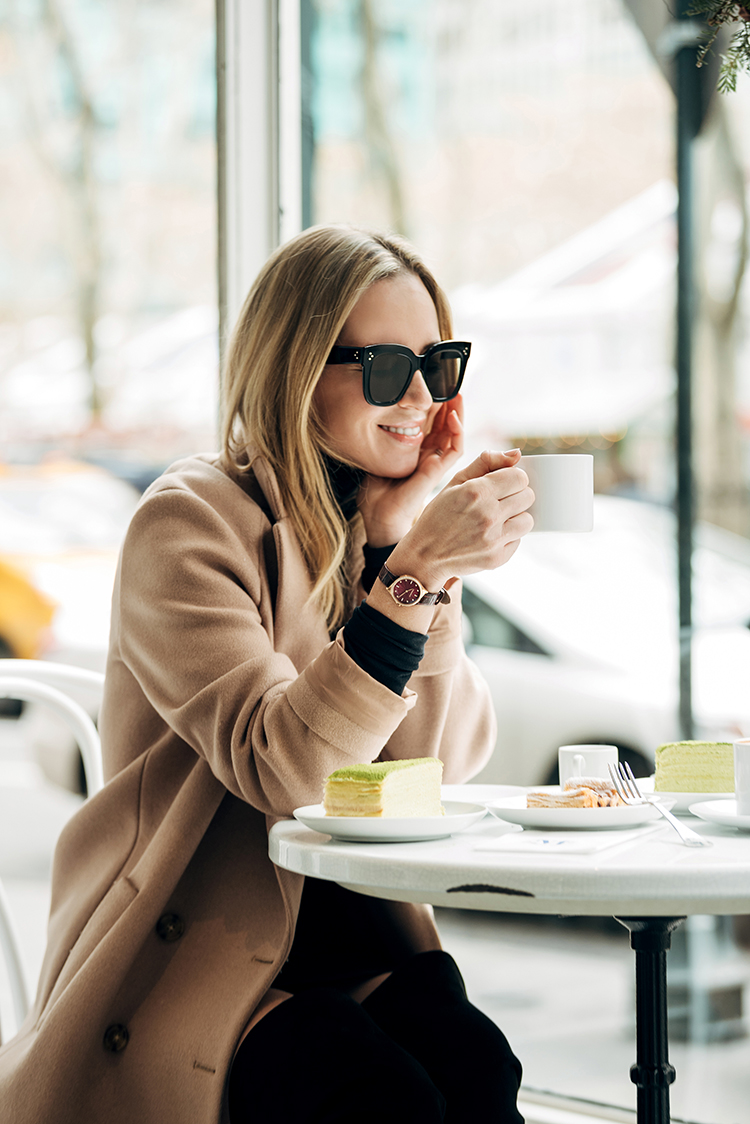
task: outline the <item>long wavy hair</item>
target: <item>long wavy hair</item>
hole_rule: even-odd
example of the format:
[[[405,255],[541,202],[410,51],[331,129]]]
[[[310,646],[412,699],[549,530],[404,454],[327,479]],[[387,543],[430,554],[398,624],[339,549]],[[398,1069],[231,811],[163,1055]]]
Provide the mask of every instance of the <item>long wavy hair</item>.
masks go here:
[[[261,454],[273,468],[313,582],[313,594],[332,629],[340,625],[347,612],[347,582],[344,566],[353,525],[348,524],[333,494],[321,455],[334,455],[312,399],[328,355],[358,299],[373,283],[408,270],[422,280],[435,305],[442,339],[452,338],[452,325],[448,301],[429,269],[405,239],[342,225],[321,225],[309,228],[278,249],[265,264],[246,299],[229,344],[222,386],[222,443],[225,457],[238,473],[250,471],[254,457]]]

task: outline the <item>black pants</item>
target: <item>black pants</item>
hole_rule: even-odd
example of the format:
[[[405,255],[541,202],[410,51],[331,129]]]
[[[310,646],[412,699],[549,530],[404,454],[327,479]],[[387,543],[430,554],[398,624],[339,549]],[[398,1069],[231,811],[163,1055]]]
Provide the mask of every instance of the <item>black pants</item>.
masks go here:
[[[499,1028],[468,1001],[461,974],[449,953],[433,951],[419,954],[400,967],[360,1005],[339,989],[320,987],[302,991],[272,1010],[247,1036],[234,1059],[229,1082],[230,1124],[475,1124],[524,1124],[515,1103],[521,1078],[521,1066]]]

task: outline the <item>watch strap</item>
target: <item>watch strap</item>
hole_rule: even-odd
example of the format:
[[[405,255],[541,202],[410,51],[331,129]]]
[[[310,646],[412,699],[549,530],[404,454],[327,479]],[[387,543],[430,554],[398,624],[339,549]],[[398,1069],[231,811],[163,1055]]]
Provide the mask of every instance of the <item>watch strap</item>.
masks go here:
[[[378,575],[379,580],[384,584],[397,604],[404,604],[394,594],[392,588],[396,582],[404,578],[416,583],[423,592],[418,601],[411,603],[415,605],[450,604],[450,598],[447,590],[443,588],[436,592],[427,592],[420,581],[411,575],[395,575],[388,568],[384,563]]]

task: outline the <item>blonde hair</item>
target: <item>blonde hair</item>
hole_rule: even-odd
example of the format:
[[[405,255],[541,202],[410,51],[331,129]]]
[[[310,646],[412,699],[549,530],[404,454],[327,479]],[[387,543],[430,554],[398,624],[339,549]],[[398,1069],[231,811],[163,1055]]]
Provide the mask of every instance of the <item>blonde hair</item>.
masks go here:
[[[289,518],[294,526],[313,584],[313,593],[333,630],[347,615],[347,581],[343,569],[351,531],[334,496],[321,457],[331,451],[313,405],[313,395],[329,354],[359,297],[375,282],[407,271],[419,276],[435,304],[441,338],[452,338],[451,312],[445,295],[414,249],[403,239],[342,225],[322,225],[309,228],[278,249],[265,264],[245,301],[229,345],[222,387],[222,438],[224,455],[238,473],[251,470],[253,454],[264,456],[276,474]]]

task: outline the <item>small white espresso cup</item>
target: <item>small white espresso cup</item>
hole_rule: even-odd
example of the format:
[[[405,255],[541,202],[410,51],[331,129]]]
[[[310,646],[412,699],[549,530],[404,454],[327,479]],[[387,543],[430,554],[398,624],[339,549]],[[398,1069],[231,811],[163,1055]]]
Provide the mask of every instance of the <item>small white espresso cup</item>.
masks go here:
[[[736,811],[738,815],[750,816],[750,738],[744,738],[734,741],[734,765],[735,787]]]
[[[608,766],[618,764],[618,751],[616,746],[606,745],[569,745],[559,747],[558,754],[560,786],[564,786],[566,781],[581,777],[592,777],[610,779]]]
[[[590,532],[593,528],[593,456],[589,454],[541,454],[520,457],[519,465],[527,474],[536,498],[529,510],[534,519],[533,532]]]

